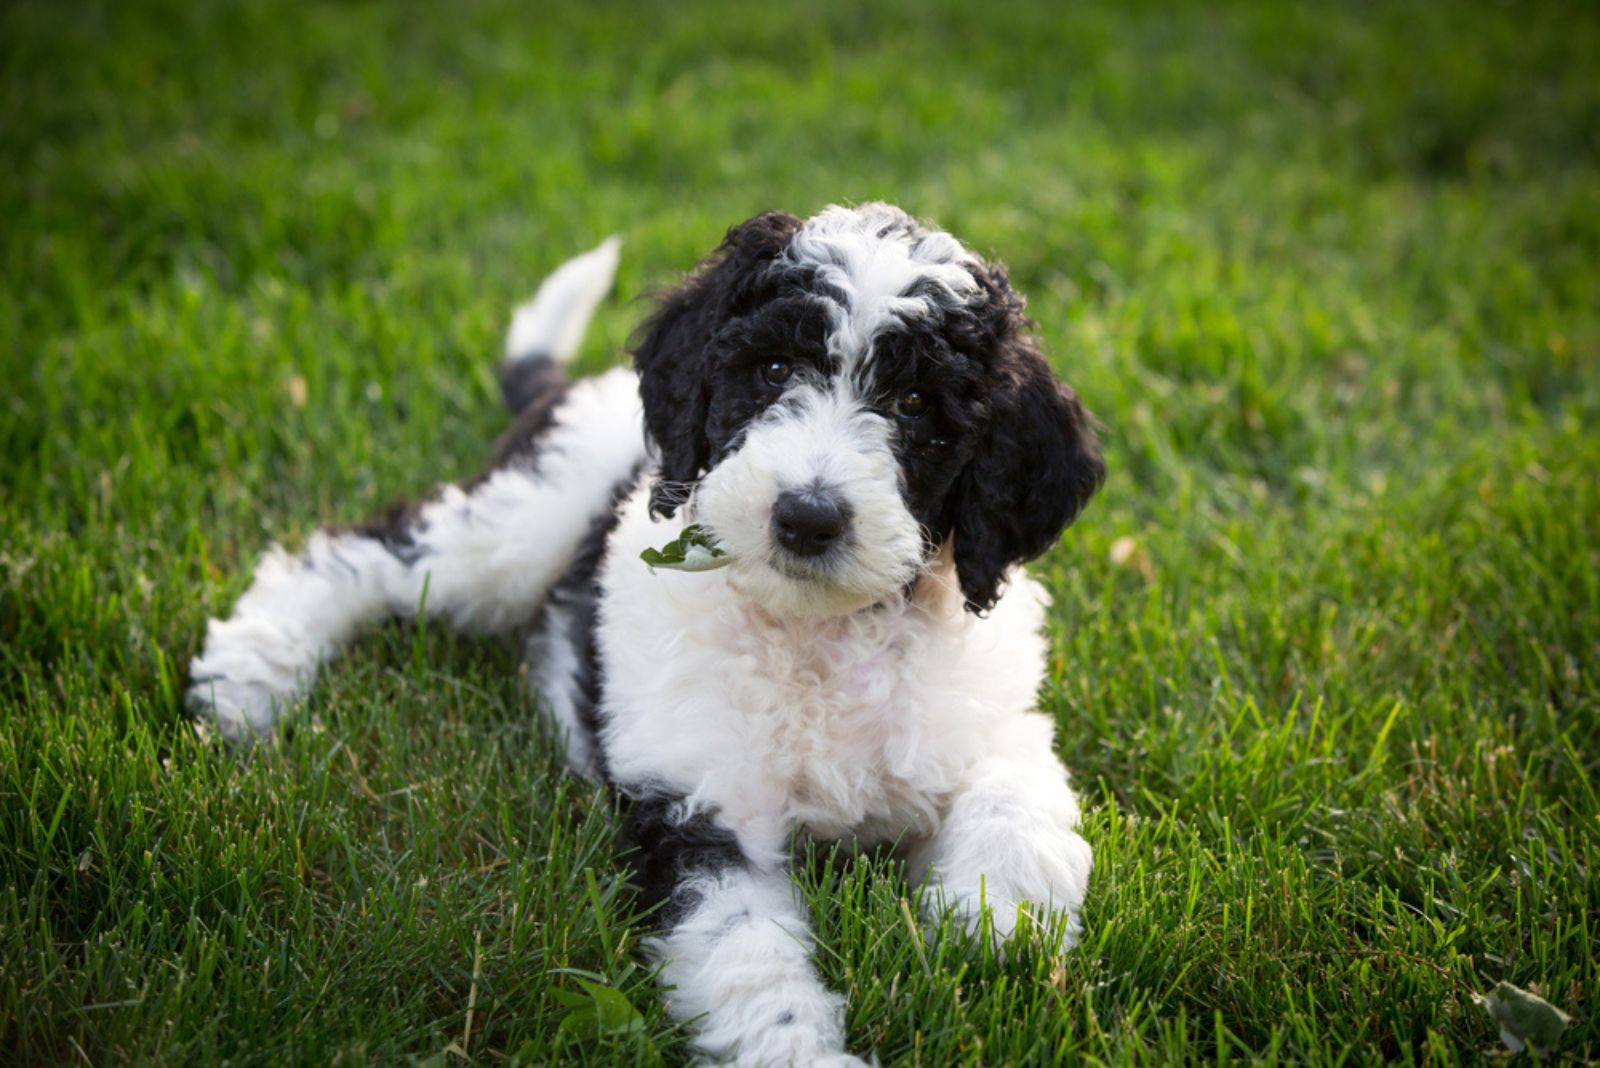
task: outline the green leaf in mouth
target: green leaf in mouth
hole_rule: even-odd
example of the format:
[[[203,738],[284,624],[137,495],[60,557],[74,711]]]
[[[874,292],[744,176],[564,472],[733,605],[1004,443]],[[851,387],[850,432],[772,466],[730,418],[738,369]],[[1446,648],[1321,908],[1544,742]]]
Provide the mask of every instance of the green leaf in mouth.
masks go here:
[[[658,549],[648,547],[639,556],[649,567],[693,572],[714,570],[732,563],[732,557],[724,550],[713,542],[708,533],[700,525],[689,525],[682,532],[679,537]]]

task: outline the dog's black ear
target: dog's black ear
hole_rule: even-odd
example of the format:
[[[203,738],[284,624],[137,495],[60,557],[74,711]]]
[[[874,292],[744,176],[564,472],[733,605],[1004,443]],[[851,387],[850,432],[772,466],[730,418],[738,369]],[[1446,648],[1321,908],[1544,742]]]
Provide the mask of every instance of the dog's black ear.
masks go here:
[[[728,320],[747,311],[772,285],[770,268],[802,221],[783,212],[766,212],[730,229],[720,247],[696,268],[680,287],[664,295],[655,314],[642,326],[631,347],[637,371],[647,430],[660,453],[660,473],[651,493],[651,513],[670,518],[710,459],[705,428],[713,369],[709,365],[713,338]]]
[[[1011,290],[1003,267],[978,272],[980,284],[991,295],[991,306],[980,327],[991,353],[989,415],[986,431],[957,485],[951,525],[954,559],[968,610],[981,614],[994,606],[1008,569],[1048,550],[1102,484],[1105,474],[1092,419],[1070,387],[1058,381],[1038,348],[1021,313],[1021,298]]]

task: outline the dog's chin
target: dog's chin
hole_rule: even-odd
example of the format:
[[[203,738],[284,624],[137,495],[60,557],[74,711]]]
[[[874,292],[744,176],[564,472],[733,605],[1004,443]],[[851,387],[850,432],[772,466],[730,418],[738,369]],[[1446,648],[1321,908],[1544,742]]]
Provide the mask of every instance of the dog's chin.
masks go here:
[[[848,569],[824,568],[776,556],[769,559],[737,559],[728,571],[728,582],[735,591],[770,615],[777,618],[822,619],[859,612],[903,592],[916,572],[915,565],[907,565],[903,579],[897,582],[867,581],[851,575]]]

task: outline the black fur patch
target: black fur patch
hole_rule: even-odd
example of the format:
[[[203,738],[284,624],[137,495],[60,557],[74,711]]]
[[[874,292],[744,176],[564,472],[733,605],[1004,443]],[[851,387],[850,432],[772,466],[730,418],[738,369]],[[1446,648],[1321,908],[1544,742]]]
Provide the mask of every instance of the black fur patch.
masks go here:
[[[536,401],[561,391],[565,384],[565,375],[560,365],[547,354],[536,353],[526,355],[505,363],[500,368],[499,377],[504,403],[511,413],[518,414]]]
[[[619,507],[637,485],[642,474],[642,467],[613,487],[611,507],[595,517],[562,578],[548,593],[540,625],[548,627],[551,610],[563,610],[567,613],[566,635],[552,635],[553,640],[567,640],[576,652],[577,666],[573,682],[577,718],[591,739],[598,739],[599,713],[603,697],[603,683],[596,632],[601,591],[597,582],[599,569],[604,560],[608,539],[620,521]],[[610,781],[603,748],[596,745],[597,770],[603,782]]]
[[[968,610],[984,613],[998,600],[1006,571],[1049,550],[1106,478],[1092,419],[1071,388],[1057,380],[1029,334],[1018,333],[1003,342],[991,374],[990,415],[973,454],[948,497],[949,509],[943,527],[953,533],[956,569]]]
[[[698,895],[682,885],[689,875],[712,874],[747,864],[733,833],[717,826],[711,816],[700,812],[683,819],[680,799],[646,792],[637,797],[624,797],[623,839],[640,906],[654,909],[648,921],[658,929],[670,928],[698,904]]]
[[[512,409],[517,414],[513,424],[498,440],[487,469],[464,488],[469,491],[498,470],[514,463],[525,465],[536,461],[539,441],[549,430],[561,405],[568,393],[568,385],[562,368],[549,358],[536,357],[517,361],[501,373],[508,406],[512,404],[514,387],[518,406]]]
[[[420,510],[429,498],[416,501],[392,503],[377,515],[348,529],[353,533],[377,541],[387,551],[407,567],[414,565],[426,552],[416,542],[415,537]]]
[[[676,487],[694,482],[711,459],[706,427],[712,385],[709,343],[729,322],[780,295],[783,278],[770,268],[802,221],[782,212],[767,212],[729,230],[721,246],[678,289],[668,294],[642,329],[632,349],[639,375],[646,427],[660,454],[660,478],[652,494],[652,512],[665,518],[673,515],[680,500]]]

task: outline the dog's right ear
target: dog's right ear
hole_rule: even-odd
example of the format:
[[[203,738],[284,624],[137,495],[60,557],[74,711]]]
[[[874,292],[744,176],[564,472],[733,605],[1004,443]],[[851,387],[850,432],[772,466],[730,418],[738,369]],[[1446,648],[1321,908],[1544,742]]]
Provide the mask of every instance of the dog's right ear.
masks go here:
[[[644,323],[631,346],[639,377],[646,427],[660,454],[660,473],[651,491],[651,514],[670,518],[710,459],[705,428],[713,369],[709,365],[712,340],[727,321],[746,312],[772,283],[770,268],[802,221],[783,212],[766,212],[730,229],[720,247],[697,267],[679,288],[664,295],[656,312]]]

